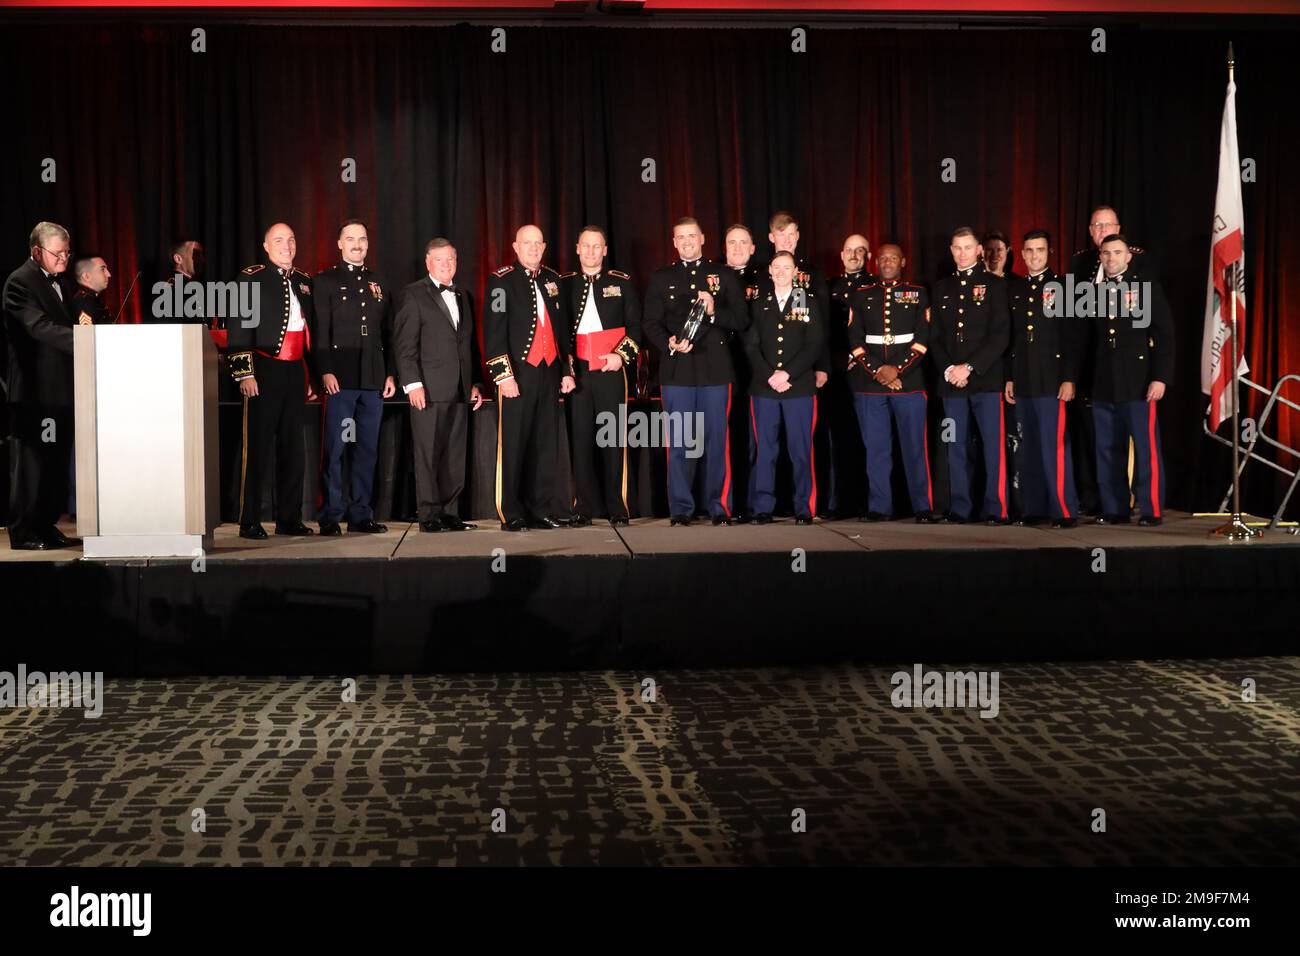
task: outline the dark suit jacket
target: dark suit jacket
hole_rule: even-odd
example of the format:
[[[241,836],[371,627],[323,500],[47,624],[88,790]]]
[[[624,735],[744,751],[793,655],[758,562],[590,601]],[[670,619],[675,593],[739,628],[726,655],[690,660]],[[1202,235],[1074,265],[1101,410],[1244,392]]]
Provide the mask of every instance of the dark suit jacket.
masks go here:
[[[459,314],[459,327],[454,329],[449,309],[440,294],[435,293],[432,280],[427,276],[404,287],[398,295],[394,334],[399,384],[405,387],[419,381],[426,391],[426,400],[432,402],[461,402],[469,400],[473,385],[482,385],[481,364],[474,326],[472,306],[468,293],[457,286],[455,292]]]
[[[7,399],[9,403],[51,406],[71,406],[73,402],[73,322],[64,304],[72,299],[73,284],[63,276],[58,277],[64,297],[62,302],[38,265],[29,259],[8,276],[3,288],[3,315],[7,353]]]

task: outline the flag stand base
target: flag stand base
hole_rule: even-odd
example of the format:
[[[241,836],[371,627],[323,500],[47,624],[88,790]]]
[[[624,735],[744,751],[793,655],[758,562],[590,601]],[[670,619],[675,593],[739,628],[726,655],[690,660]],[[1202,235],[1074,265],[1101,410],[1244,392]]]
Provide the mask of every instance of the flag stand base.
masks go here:
[[[1229,541],[1241,541],[1261,537],[1263,533],[1262,529],[1251,528],[1243,521],[1240,513],[1233,513],[1229,522],[1212,531],[1211,535],[1221,537]]]

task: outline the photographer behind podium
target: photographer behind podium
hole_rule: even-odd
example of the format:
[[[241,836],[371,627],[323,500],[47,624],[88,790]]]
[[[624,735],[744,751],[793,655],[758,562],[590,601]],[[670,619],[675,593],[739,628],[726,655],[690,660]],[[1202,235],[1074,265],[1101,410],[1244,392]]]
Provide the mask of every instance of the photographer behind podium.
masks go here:
[[[251,321],[237,320],[228,323],[229,366],[244,399],[243,460],[240,501],[240,537],[256,540],[268,538],[261,524],[262,480],[272,454],[275,458],[275,534],[301,536],[315,533],[302,522],[305,469],[303,431],[306,401],[315,396],[304,375],[303,359],[312,349],[315,323],[311,277],[293,267],[297,243],[291,226],[278,222],[265,233],[263,245],[268,262],[245,267],[235,281],[253,284],[254,317]]]
[[[45,550],[81,544],[79,540],[67,538],[55,526],[66,502],[73,446],[73,322],[67,308],[73,291],[66,275],[71,255],[69,231],[54,222],[39,222],[29,237],[30,258],[9,275],[3,287],[3,315],[7,352],[7,400],[10,430],[10,507],[8,531],[12,550]]]

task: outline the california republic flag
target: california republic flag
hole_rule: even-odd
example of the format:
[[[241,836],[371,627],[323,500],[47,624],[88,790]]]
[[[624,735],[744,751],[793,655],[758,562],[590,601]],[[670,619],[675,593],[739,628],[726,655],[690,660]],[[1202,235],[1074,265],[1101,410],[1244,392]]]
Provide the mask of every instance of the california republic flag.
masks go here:
[[[1232,368],[1224,353],[1229,348],[1230,326],[1235,314],[1237,325],[1235,345],[1239,372],[1244,375],[1248,370],[1244,357],[1245,286],[1243,241],[1244,229],[1239,158],[1235,114],[1235,83],[1229,79],[1221,127],[1219,169],[1208,281],[1206,314],[1202,348],[1201,383],[1203,392],[1210,396],[1209,425],[1213,432],[1231,413]]]

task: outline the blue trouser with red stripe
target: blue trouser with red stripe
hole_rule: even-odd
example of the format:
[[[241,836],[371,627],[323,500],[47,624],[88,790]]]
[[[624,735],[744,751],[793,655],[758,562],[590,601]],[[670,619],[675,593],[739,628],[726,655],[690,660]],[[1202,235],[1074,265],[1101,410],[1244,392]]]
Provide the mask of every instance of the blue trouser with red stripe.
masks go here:
[[[792,461],[794,481],[794,508],[797,516],[816,516],[816,484],[814,468],[813,437],[816,420],[816,396],[780,399],[751,397],[751,470],[749,492],[750,507],[755,514],[772,512],[776,504],[775,483],[781,422],[785,424],[787,448]]]
[[[1014,406],[1022,437],[1018,458],[1022,507],[1025,515],[1033,517],[1049,516],[1054,519],[1077,518],[1078,506],[1069,438],[1066,428],[1066,403],[1053,396],[1018,397]]]
[[[933,510],[928,458],[927,417],[927,397],[923,391],[892,394],[855,393],[854,402],[866,455],[866,472],[868,480],[868,511],[885,515],[893,515],[891,478],[893,465],[891,420],[897,424],[900,445],[913,513],[927,513]]]
[[[974,418],[983,445],[985,478],[985,494],[980,517],[1008,518],[1006,486],[1004,404],[1003,393],[999,391],[974,393],[966,396],[944,397],[944,415],[953,422],[952,441],[948,443],[950,495],[950,512],[960,520],[972,518],[972,503],[970,495],[971,462],[970,445],[970,420]]]
[[[662,408],[669,415],[668,484],[670,515],[695,516],[695,502],[693,490],[696,468],[702,441],[705,475],[705,498],[710,516],[729,516],[733,513],[728,425],[732,385],[710,386],[661,386]],[[702,426],[702,437],[697,426]]]
[[[1156,402],[1138,400],[1114,403],[1093,399],[1092,404],[1096,436],[1097,477],[1103,512],[1108,515],[1128,515],[1130,511],[1129,481],[1127,472],[1128,442],[1132,437],[1134,452],[1133,492],[1141,515],[1145,517],[1161,517],[1165,487],[1165,477],[1161,451]]]

